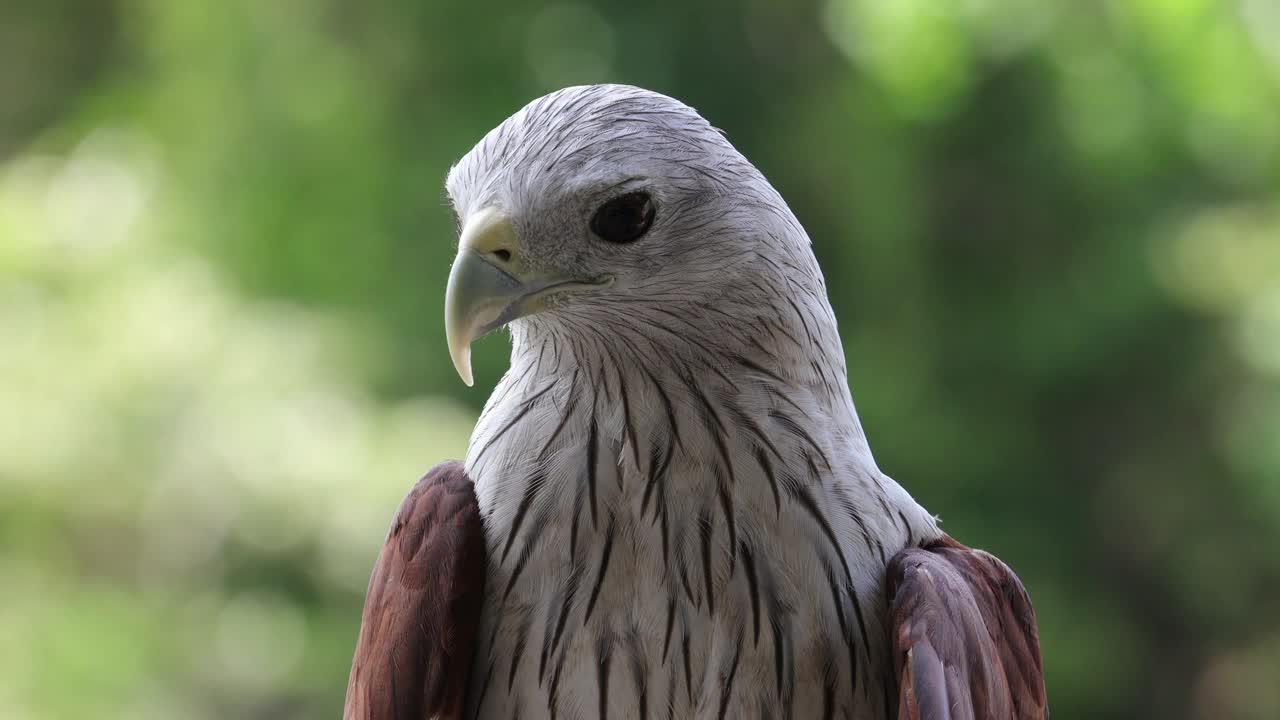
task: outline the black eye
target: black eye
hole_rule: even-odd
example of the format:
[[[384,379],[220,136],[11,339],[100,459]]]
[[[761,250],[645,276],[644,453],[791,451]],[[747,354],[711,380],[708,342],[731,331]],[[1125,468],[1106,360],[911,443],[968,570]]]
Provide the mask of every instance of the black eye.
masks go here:
[[[654,219],[655,207],[649,195],[643,192],[634,192],[609,200],[597,210],[590,224],[592,232],[603,240],[615,243],[629,243],[638,239],[648,231]]]

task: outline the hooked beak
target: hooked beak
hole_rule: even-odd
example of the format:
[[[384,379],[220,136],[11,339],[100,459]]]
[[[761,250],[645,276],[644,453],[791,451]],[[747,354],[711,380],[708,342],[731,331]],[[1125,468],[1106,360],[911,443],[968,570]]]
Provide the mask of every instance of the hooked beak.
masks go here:
[[[467,386],[473,386],[469,346],[476,339],[518,318],[534,314],[546,308],[547,298],[554,294],[591,290],[610,286],[614,280],[609,276],[587,281],[529,269],[523,261],[519,242],[509,219],[497,206],[485,206],[466,219],[461,235],[458,254],[450,272],[445,301],[445,321],[447,342],[452,361],[460,377]]]

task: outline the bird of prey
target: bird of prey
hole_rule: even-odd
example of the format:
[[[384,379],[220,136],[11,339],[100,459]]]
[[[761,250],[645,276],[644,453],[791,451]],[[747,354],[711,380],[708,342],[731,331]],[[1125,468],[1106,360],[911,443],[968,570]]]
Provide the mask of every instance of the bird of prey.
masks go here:
[[[757,169],[693,109],[669,97],[627,85],[568,87],[535,100],[493,129],[450,170],[446,186],[462,230],[446,293],[446,335],[456,369],[470,386],[470,341],[504,325],[512,336],[510,369],[493,392],[472,434],[465,462],[443,462],[418,482],[400,506],[372,573],[347,692],[346,718],[610,719],[839,718],[1045,718],[1047,711],[1034,613],[1022,584],[1000,559],[952,540],[929,513],[876,465],[851,399],[837,326],[808,236],[782,198]]]

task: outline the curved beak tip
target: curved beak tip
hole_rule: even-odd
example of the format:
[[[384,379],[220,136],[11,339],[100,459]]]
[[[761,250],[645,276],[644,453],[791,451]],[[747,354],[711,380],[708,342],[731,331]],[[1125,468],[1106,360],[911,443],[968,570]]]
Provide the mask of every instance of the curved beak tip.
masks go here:
[[[446,316],[445,321],[447,346],[452,363],[463,383],[469,387],[475,385],[471,365],[471,343],[475,338],[475,327],[477,320],[477,309],[465,290],[459,290],[455,271],[450,280],[446,301]]]
[[[471,354],[469,345],[464,345],[460,348],[450,347],[451,358],[456,371],[464,384],[469,387],[474,387],[474,381],[470,359]]]

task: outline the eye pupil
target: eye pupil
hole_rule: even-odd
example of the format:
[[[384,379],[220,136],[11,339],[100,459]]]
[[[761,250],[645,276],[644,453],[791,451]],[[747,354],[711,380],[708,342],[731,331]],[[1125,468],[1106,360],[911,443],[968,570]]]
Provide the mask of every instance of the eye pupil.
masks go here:
[[[616,243],[627,243],[635,241],[645,234],[651,226],[655,213],[654,205],[649,195],[643,192],[633,192],[610,200],[598,209],[591,221],[591,231],[605,241]]]

